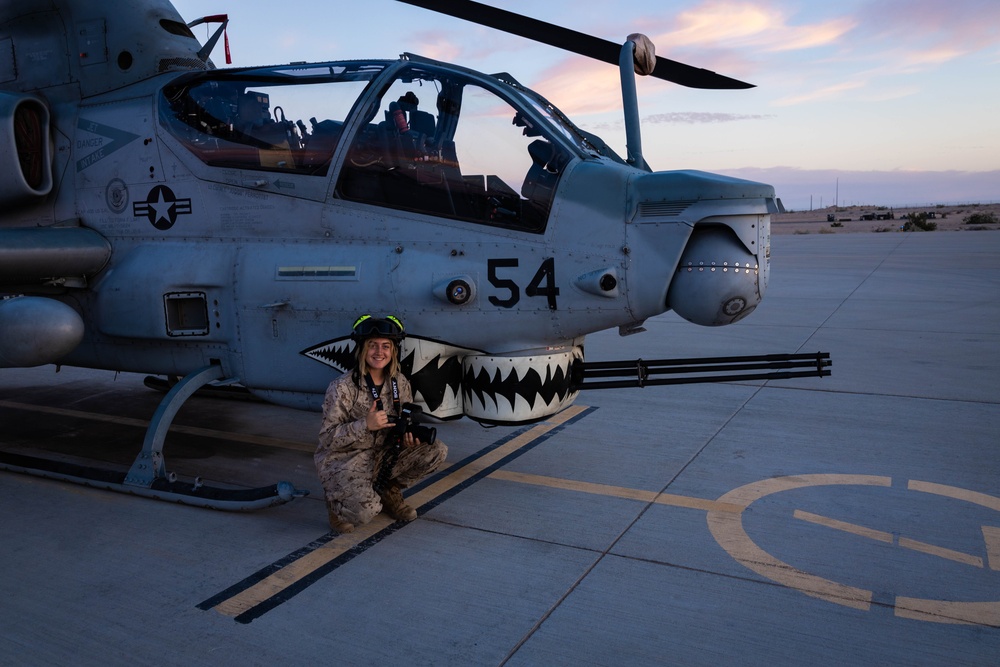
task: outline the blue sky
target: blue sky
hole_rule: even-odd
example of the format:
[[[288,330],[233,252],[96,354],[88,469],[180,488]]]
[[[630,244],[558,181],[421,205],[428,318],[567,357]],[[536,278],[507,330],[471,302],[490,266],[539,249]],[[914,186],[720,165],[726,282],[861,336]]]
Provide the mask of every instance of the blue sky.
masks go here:
[[[605,0],[502,1],[492,5],[619,43],[634,31],[651,37],[659,55],[757,84],[753,90],[703,92],[644,77],[638,83],[644,154],[653,170],[700,169],[772,183],[788,208],[801,209],[837,203],[891,205],[1000,201],[1000,3],[995,0],[667,0],[609,3]],[[488,72],[506,71],[559,106],[579,125],[602,136],[619,154],[626,152],[617,68],[489,29],[390,0],[370,0],[285,3],[259,0],[174,0],[174,4],[187,22],[205,14],[228,13],[233,66],[361,58],[394,58],[407,51]],[[221,67],[224,61],[220,45],[213,57]],[[194,29],[204,42],[206,27]]]

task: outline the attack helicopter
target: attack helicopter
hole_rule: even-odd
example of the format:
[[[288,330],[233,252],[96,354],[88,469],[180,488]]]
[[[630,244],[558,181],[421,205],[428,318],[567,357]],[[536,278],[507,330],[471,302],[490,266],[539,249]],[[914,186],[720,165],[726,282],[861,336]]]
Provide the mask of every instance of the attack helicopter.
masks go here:
[[[239,492],[180,481],[166,471],[162,444],[183,401],[205,386],[237,386],[265,401],[301,409],[318,409],[329,381],[352,367],[351,325],[361,312],[396,313],[407,325],[402,364],[425,411],[440,420],[468,417],[489,424],[527,424],[561,411],[587,388],[829,375],[829,354],[616,362],[585,362],[583,343],[589,333],[617,327],[622,336],[640,332],[645,319],[672,310],[697,325],[716,326],[737,322],[752,312],[766,292],[770,262],[770,217],[781,205],[769,185],[697,171],[652,171],[642,155],[635,73],[702,88],[747,88],[749,84],[656,56],[647,38],[634,34],[621,46],[474,2],[401,0],[616,64],[621,72],[627,145],[624,158],[508,73],[489,75],[405,52],[396,60],[352,60],[218,69],[210,57],[229,21],[222,15],[185,22],[168,0],[45,0],[0,4],[0,369],[55,364],[175,377],[152,419],[136,461],[126,474],[53,465],[43,459],[3,454],[0,466],[148,496],[225,509],[252,509],[286,501],[300,494],[285,483]],[[203,46],[190,30],[201,23],[221,23]]]

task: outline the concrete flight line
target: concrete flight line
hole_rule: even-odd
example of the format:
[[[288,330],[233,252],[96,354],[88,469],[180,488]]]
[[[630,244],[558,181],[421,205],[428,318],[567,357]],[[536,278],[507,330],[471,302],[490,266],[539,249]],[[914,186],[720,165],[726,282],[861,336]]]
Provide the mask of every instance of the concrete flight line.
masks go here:
[[[725,513],[739,513],[744,509],[741,505],[655,492],[520,473],[503,470],[502,466],[539,444],[557,431],[589,414],[594,408],[573,406],[554,417],[449,468],[438,478],[433,478],[408,495],[408,500],[421,514],[480,479],[487,477],[500,480],[701,510]],[[248,623],[289,599],[316,581],[377,543],[403,526],[380,514],[373,521],[350,534],[323,538],[198,605],[202,610],[213,609],[240,622]]]
[[[248,623],[286,601],[341,565],[363,552],[406,524],[396,523],[381,513],[371,522],[346,535],[328,535],[198,605],[199,610],[213,609],[242,623]],[[502,440],[486,450],[454,465],[415,488],[408,496],[410,504],[423,513],[536,446],[562,428],[584,417],[595,409],[584,406],[573,406],[545,421],[508,439]]]
[[[305,443],[249,434],[240,434],[227,431],[188,426],[172,423],[170,427],[170,433],[180,433],[250,444],[300,451],[313,452],[316,448],[316,443]],[[145,430],[149,425],[149,421],[145,420],[49,406],[29,404],[5,400],[0,400],[0,408],[4,408],[114,424],[133,427]]]
[[[871,610],[874,592],[836,582],[802,571],[774,557],[755,544],[742,524],[743,511],[762,498],[775,493],[816,486],[861,486],[892,487],[892,478],[881,476],[826,474],[802,475],[765,479],[729,491],[716,500],[712,500],[514,472],[502,468],[506,464],[596,409],[584,406],[574,406],[544,422],[518,432],[452,466],[414,488],[407,499],[422,514],[481,479],[486,478],[706,511],[708,528],[721,547],[740,564],[766,578],[813,597],[860,610]],[[326,535],[196,606],[201,610],[213,609],[246,624],[282,603],[332,571],[405,526],[381,515],[349,535]],[[982,531],[987,559],[887,532],[795,509],[792,518],[982,569],[1000,571],[1000,527],[984,525]],[[955,601],[896,596],[893,613],[898,617],[935,622],[1000,627],[1000,601]],[[316,445],[271,438],[173,424],[170,431],[267,446],[312,452]],[[962,501],[1000,512],[1000,498],[956,487],[910,479],[906,489]],[[145,429],[149,423],[144,420],[0,400],[2,408],[105,422]]]
[[[773,478],[745,485],[712,500],[514,472],[501,467],[594,409],[577,406],[462,461],[417,488],[408,498],[421,514],[485,477],[511,482],[706,511],[709,530],[723,549],[745,567],[773,581],[816,598],[865,611],[871,608],[874,592],[835,582],[797,569],[771,556],[753,542],[742,525],[742,513],[754,502],[770,494],[807,487],[837,485],[891,487],[892,479],[883,476],[820,474]],[[202,610],[213,609],[245,624],[269,611],[404,526],[381,515],[352,534],[340,536],[330,534],[198,605]],[[893,611],[897,617],[943,623],[973,624],[1000,627],[1000,602],[970,602],[923,599],[897,595]],[[982,558],[882,531],[795,509],[793,518],[980,568],[987,567]],[[907,489],[966,501],[1000,512],[1000,498],[963,489],[921,481],[909,481]],[[991,570],[1000,570],[1000,527],[982,526],[988,564]]]

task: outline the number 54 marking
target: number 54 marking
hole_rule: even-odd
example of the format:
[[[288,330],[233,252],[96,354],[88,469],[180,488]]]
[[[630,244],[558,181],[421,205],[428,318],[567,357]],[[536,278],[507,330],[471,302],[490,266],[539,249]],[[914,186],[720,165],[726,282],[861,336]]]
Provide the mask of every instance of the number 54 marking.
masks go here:
[[[520,288],[513,279],[500,277],[498,270],[518,267],[520,261],[516,258],[488,259],[488,281],[497,289],[506,291],[508,297],[489,296],[488,300],[492,305],[507,308],[513,308],[520,300]],[[550,257],[543,260],[534,276],[523,292],[529,297],[547,297],[549,310],[557,310],[557,297],[560,292],[555,280],[554,258]]]

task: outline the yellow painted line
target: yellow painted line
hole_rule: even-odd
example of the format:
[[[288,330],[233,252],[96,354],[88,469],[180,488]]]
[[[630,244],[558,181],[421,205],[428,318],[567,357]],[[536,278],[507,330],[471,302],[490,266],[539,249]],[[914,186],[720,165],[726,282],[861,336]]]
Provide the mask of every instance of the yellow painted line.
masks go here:
[[[149,422],[144,420],[67,409],[47,406],[42,406],[27,404],[5,400],[0,400],[0,407],[46,414],[99,421],[143,428],[148,427]]]
[[[765,577],[814,597],[861,610],[870,609],[873,592],[831,581],[801,571],[775,558],[753,543],[742,524],[742,515],[709,512],[707,516],[709,528],[717,542],[739,563]],[[893,613],[899,617],[947,624],[972,624],[1000,628],[1000,601],[969,602],[927,599],[896,596]],[[891,487],[891,477],[828,474],[775,478],[749,484],[724,494],[719,500],[738,503],[746,508],[756,500],[777,492],[817,485],[861,485]],[[1000,498],[951,486],[911,480],[907,483],[909,489],[959,499],[1000,511]],[[982,559],[906,538],[900,538],[899,544],[904,547],[982,567]],[[891,534],[797,511],[796,517],[884,541],[891,539]],[[1000,529],[984,525],[983,532],[991,565],[1000,559]]]
[[[944,496],[976,504],[1000,512],[1000,498],[962,488],[927,482],[912,480],[908,481],[908,489]]]
[[[897,596],[895,600],[895,613],[897,617],[948,624],[965,624],[982,625],[992,627],[1000,627],[1000,602],[991,601],[977,602],[967,602],[901,597]]]
[[[731,513],[711,511],[707,514],[707,523],[710,531],[720,546],[742,565],[764,577],[813,597],[864,611],[870,610],[873,595],[872,591],[839,583],[800,570],[776,558],[756,545],[747,533],[742,523],[742,513]],[[772,494],[790,490],[815,486],[836,485],[853,485],[891,487],[891,477],[860,475],[816,474],[779,477],[758,481],[732,490],[719,498],[720,502],[734,503],[746,509],[755,501]]]
[[[892,533],[868,528],[799,510],[795,510],[793,517],[801,520],[874,540],[891,544],[895,541]],[[900,536],[898,543],[900,547],[974,566],[983,569],[983,559],[972,555]]]
[[[317,443],[305,443],[249,434],[240,434],[218,430],[180,425],[173,422],[168,432],[206,437],[248,444],[252,444],[299,451],[315,452]],[[4,400],[0,400],[0,408],[6,408],[115,424],[147,429],[150,421],[146,420],[47,406],[33,405]]]
[[[984,567],[983,558],[970,555],[961,552],[914,540],[907,538],[899,537],[899,546],[905,548],[951,560],[980,568]]]
[[[235,617],[251,609],[262,602],[280,593],[289,586],[297,582],[392,524],[393,520],[386,515],[380,513],[370,522],[358,528],[352,533],[341,535],[320,547],[308,553],[249,588],[215,606],[214,609],[227,616]]]
[[[739,505],[671,494],[600,484],[501,470],[490,473],[489,478],[512,482],[606,496],[701,510],[724,512],[742,512],[744,508]]]
[[[1000,601],[969,602],[897,597],[895,604],[895,614],[900,617],[941,623],[985,625],[991,627],[1000,627]],[[962,488],[910,479],[908,489],[952,498],[976,504],[1000,512],[1000,498]],[[1000,529],[988,526],[982,527],[990,568],[994,570],[1000,569]]]
[[[895,541],[892,533],[868,528],[799,510],[796,510],[792,513],[794,518],[848,533],[891,544]]]
[[[416,507],[424,504],[430,500],[443,494],[493,465],[500,460],[588,409],[587,406],[571,406],[553,417],[479,458],[437,482],[408,497],[410,504]]]
[[[986,545],[989,565],[991,570],[1000,570],[1000,528],[988,526],[983,526],[982,529]]]
[[[262,602],[280,593],[286,588],[309,575],[393,523],[385,514],[379,514],[375,519],[351,533],[340,536],[298,559],[254,585],[215,606],[216,610],[225,615],[235,617],[251,609]],[[547,421],[537,425],[519,436],[474,460],[435,483],[408,497],[409,504],[418,509],[428,502],[449,491],[509,455],[586,410],[587,406],[571,406]]]

